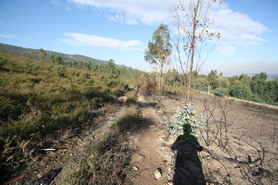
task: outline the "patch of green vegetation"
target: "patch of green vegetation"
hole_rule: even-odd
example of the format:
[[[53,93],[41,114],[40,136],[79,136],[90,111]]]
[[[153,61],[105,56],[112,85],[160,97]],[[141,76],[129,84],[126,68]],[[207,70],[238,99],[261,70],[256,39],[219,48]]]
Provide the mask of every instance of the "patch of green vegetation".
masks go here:
[[[131,158],[133,151],[128,144],[128,135],[125,134],[128,132],[133,131],[139,128],[140,118],[139,108],[135,105],[128,105],[125,110],[124,114],[117,121],[112,124],[110,132],[103,137],[101,141],[92,147],[88,152],[91,156],[86,157],[80,161],[80,165],[79,166],[80,170],[66,177],[64,181],[65,184],[122,184],[127,182],[131,170],[130,163]]]
[[[138,91],[132,90],[130,92],[129,90],[126,94],[126,104],[129,104],[127,105],[131,104],[135,104],[138,98]]]
[[[128,107],[127,107],[125,111],[125,114],[119,119],[114,123],[112,125],[113,128],[115,128],[121,133],[133,131],[139,128],[140,118],[138,107],[136,105],[132,105]]]
[[[206,117],[203,115],[201,115],[201,119],[197,117],[197,111],[189,104],[185,104],[187,105],[183,108],[179,108],[179,106],[176,111],[175,116],[176,117],[175,122],[166,122],[166,124],[170,129],[170,133],[173,134],[178,135],[177,141],[180,143],[185,143],[192,144],[196,146],[199,146],[198,138],[197,138],[199,134],[199,128],[202,127],[205,121]]]
[[[81,160],[79,166],[80,170],[71,174],[64,179],[64,184],[82,184],[86,185],[97,184],[121,184],[126,182],[129,173],[131,169],[129,165],[133,151],[129,147],[128,145],[123,143],[127,138],[123,135],[119,134],[116,132],[111,132],[103,138],[103,140],[90,150],[91,156],[85,158]]]
[[[114,100],[124,92],[124,83],[114,75],[108,75],[95,72],[91,72],[48,62],[43,60],[32,59],[25,57],[2,53],[0,53],[0,70],[1,72],[0,81],[0,156],[1,174],[8,174],[10,169],[17,170],[13,168],[20,161],[24,164],[24,151],[19,145],[23,142],[28,141],[28,145],[25,148],[29,145],[36,146],[37,141],[42,140],[44,136],[53,132],[58,129],[65,129],[74,126],[80,125],[95,115],[95,110]],[[11,156],[13,160],[6,162]]]

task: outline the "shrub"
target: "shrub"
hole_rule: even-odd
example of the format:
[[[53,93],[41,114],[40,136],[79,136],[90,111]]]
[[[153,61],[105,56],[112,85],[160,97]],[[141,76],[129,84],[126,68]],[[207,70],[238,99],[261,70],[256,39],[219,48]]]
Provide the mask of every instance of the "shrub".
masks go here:
[[[90,74],[88,73],[83,73],[82,77],[85,79],[90,79]]]
[[[201,118],[197,118],[197,113],[193,107],[189,104],[188,104],[182,109],[178,107],[175,114],[175,118],[176,118],[174,123],[168,122],[166,122],[166,123],[170,129],[171,134],[179,135],[179,142],[183,142],[198,145],[197,137],[199,133],[199,129],[203,126],[204,122],[205,121]]]
[[[109,135],[105,136],[101,142],[91,151],[92,155],[81,160],[80,165],[80,170],[68,176],[65,180],[67,184],[85,184],[89,185],[98,184],[124,184],[126,181],[131,170],[129,165],[133,151],[126,145],[122,144],[126,139],[126,138],[120,135],[110,133]]]
[[[143,96],[152,96],[156,94],[156,87],[157,83],[156,83],[155,79],[147,79],[141,87],[141,91]]]
[[[57,71],[59,77],[65,78],[66,76],[66,67],[59,67]]]
[[[198,78],[196,81],[196,88],[199,90],[204,91],[208,91],[208,81],[204,78]]]
[[[8,63],[7,59],[0,59],[0,71],[5,69],[4,68],[4,67],[6,63]]]
[[[140,119],[139,114],[138,110],[139,111],[137,106],[131,106],[126,108],[124,116],[123,116],[118,120],[114,123],[113,123],[112,127],[115,127],[119,132],[123,132],[132,131],[138,129],[139,127]]]
[[[131,91],[130,91],[126,93],[126,104],[132,104],[136,103],[138,96],[138,91],[133,91],[135,90]]]
[[[99,97],[95,97],[91,99],[92,105],[94,108],[98,108],[102,106],[101,105],[103,101],[103,99]]]
[[[221,87],[217,88],[214,90],[217,94],[218,93],[224,95],[228,95],[229,93],[229,89]]]

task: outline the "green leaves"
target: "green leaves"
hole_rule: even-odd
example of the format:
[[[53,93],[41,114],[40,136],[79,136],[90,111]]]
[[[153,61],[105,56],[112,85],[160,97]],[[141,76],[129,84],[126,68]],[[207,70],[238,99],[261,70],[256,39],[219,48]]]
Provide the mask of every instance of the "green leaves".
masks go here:
[[[169,122],[165,123],[169,126],[171,134],[179,135],[180,141],[180,142],[184,142],[194,144],[198,144],[197,138],[199,131],[199,130],[205,123],[207,119],[206,117],[207,116],[202,114],[199,118],[196,111],[190,104],[186,104],[186,105],[183,109],[178,107],[175,114],[176,119],[173,123]]]
[[[161,24],[157,30],[153,33],[152,39],[153,40],[148,43],[148,47],[145,51],[145,60],[152,64],[156,64],[161,63],[165,64],[167,62],[167,58],[171,55],[172,50],[172,46],[170,43],[170,33],[168,29],[167,25]]]

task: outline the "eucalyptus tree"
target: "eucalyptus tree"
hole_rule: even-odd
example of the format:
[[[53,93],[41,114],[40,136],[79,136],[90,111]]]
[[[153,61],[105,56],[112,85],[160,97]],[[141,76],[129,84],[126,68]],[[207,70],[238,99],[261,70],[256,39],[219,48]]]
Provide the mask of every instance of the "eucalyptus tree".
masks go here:
[[[151,64],[154,64],[159,65],[159,74],[158,83],[160,92],[162,91],[163,87],[162,79],[163,71],[163,67],[168,64],[169,64],[170,60],[170,56],[172,51],[172,46],[170,42],[170,33],[168,29],[168,26],[161,23],[157,30],[154,31],[151,42],[150,40],[147,48],[145,51],[145,60]]]

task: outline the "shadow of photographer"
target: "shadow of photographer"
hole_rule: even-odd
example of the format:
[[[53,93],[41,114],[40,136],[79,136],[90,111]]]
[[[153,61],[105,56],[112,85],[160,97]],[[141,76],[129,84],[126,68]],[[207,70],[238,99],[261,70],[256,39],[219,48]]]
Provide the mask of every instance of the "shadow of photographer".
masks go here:
[[[173,184],[176,185],[205,185],[205,179],[202,168],[201,162],[197,153],[197,152],[201,150],[201,147],[198,142],[196,137],[190,133],[192,133],[191,125],[187,124],[183,126],[183,128],[184,134],[177,137],[176,141],[173,144],[171,148],[172,150],[176,150],[177,152],[176,158],[175,171],[173,179]]]

